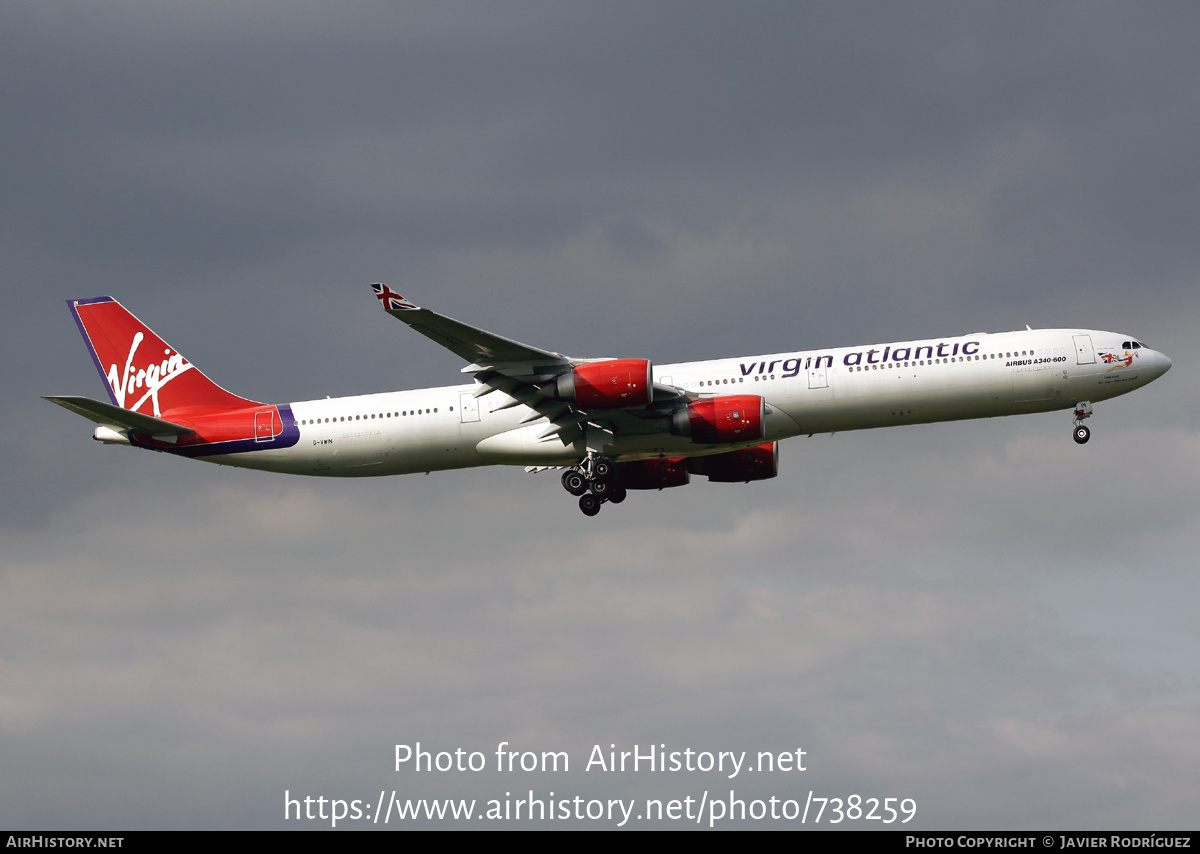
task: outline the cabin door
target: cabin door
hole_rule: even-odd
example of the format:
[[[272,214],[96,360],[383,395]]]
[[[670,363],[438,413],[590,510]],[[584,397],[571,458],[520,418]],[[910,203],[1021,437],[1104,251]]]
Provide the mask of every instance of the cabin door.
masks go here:
[[[1095,364],[1095,356],[1092,341],[1089,335],[1076,335],[1072,337],[1074,341],[1078,365]]]

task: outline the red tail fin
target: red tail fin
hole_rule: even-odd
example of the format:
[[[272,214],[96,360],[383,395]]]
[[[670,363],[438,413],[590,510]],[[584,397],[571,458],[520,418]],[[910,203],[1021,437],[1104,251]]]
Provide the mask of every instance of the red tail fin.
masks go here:
[[[224,390],[209,379],[113,298],[106,296],[68,302],[101,375],[106,381],[112,402],[125,409],[168,419],[173,414],[189,414],[259,405]]]

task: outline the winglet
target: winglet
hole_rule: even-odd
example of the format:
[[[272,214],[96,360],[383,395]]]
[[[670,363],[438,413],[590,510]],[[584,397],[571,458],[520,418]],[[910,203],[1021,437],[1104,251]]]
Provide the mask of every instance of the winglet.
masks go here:
[[[389,311],[398,310],[414,310],[420,308],[390,289],[384,283],[375,283],[371,286],[384,309]]]

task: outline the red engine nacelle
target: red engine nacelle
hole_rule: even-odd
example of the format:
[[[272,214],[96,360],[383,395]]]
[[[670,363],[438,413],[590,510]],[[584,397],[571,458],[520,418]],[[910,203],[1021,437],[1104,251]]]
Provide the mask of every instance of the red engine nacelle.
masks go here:
[[[765,402],[760,395],[733,395],[698,400],[690,403],[686,409],[677,410],[672,416],[671,429],[672,434],[691,438],[696,444],[713,444],[751,441],[764,438]]]
[[[687,484],[690,479],[689,473],[681,465],[682,460],[660,459],[650,459],[620,463],[616,466],[618,482],[624,488],[642,490],[668,488]]]
[[[574,402],[584,409],[611,409],[644,406],[652,402],[653,392],[652,363],[643,359],[623,359],[581,365],[569,373],[559,377],[556,384],[556,396],[560,399]]]
[[[775,478],[778,472],[778,442],[771,442],[756,447],[708,456],[689,458],[682,463],[688,471],[708,477],[711,482],[745,482]]]

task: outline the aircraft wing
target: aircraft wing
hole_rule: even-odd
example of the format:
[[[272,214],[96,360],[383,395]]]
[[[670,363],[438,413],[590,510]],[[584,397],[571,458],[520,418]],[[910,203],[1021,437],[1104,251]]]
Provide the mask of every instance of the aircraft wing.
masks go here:
[[[192,429],[175,423],[103,402],[80,396],[47,396],[43,398],[78,414],[98,424],[120,430],[127,430],[154,435],[182,435],[193,433]]]
[[[643,419],[661,419],[689,396],[681,388],[653,383],[652,406],[638,410],[607,410],[585,409],[559,398],[555,390],[556,378],[590,362],[612,361],[601,359],[576,359],[511,340],[417,306],[380,282],[371,285],[383,308],[391,315],[471,363],[462,372],[474,374],[481,386],[475,393],[476,398],[500,390],[511,399],[497,409],[526,405],[534,411],[521,422],[532,422],[544,417],[550,422],[540,438],[548,441],[556,438],[567,445],[580,437],[588,424],[604,429],[613,429],[612,417],[627,421],[629,415]]]
[[[562,355],[532,347],[483,330],[415,305],[392,291],[381,282],[371,285],[384,308],[390,314],[467,361],[480,366],[508,363],[533,363],[542,362],[562,368],[569,367],[570,361]]]

